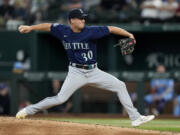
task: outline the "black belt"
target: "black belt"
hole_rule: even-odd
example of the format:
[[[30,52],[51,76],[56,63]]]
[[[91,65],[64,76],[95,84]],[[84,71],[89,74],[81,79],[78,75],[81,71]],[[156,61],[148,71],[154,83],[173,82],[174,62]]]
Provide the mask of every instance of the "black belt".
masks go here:
[[[74,67],[80,68],[88,70],[93,69],[97,67],[97,63],[88,65],[79,64],[73,63],[70,62],[70,65]]]

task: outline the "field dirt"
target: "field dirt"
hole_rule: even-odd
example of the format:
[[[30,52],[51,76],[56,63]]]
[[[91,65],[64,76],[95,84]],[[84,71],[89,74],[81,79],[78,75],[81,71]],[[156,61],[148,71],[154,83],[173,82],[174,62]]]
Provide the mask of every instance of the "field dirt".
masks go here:
[[[24,119],[19,120],[13,117],[0,117],[0,135],[178,135],[176,133],[153,131],[136,129],[124,128],[108,126],[96,125],[86,124],[82,124],[66,122],[61,122],[42,120]]]

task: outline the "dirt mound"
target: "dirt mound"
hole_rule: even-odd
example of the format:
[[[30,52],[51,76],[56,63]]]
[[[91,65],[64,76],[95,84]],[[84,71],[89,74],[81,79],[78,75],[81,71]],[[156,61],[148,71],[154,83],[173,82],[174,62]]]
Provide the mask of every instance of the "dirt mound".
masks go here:
[[[18,120],[12,117],[0,117],[0,135],[172,135],[172,133],[168,133],[155,131],[148,131],[136,129],[123,128],[107,126],[96,125],[82,124],[66,122],[47,121],[45,120],[34,120],[28,119],[22,120]]]

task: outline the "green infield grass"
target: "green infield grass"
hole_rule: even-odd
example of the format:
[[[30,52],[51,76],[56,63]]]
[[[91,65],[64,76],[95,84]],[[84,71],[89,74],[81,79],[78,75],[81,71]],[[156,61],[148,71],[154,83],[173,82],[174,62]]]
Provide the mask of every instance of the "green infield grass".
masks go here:
[[[131,121],[129,119],[125,119],[103,118],[46,118],[46,120],[60,121],[65,122],[81,123],[90,124],[102,125],[119,127],[123,127],[134,128],[131,125]],[[154,130],[163,131],[176,132],[180,132],[180,120],[178,119],[173,119],[175,120],[169,119],[156,119],[150,122],[135,128],[139,129]]]

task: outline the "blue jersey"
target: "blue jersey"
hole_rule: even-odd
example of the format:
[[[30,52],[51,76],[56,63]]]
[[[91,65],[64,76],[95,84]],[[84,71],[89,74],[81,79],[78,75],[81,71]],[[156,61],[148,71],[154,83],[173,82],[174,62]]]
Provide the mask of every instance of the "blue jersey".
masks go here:
[[[82,30],[81,32],[77,33],[73,32],[70,27],[71,26],[68,26],[60,24],[55,24],[51,25],[51,33],[56,37],[61,40],[65,50],[66,50],[68,57],[69,61],[73,63],[82,64],[95,64],[97,60],[96,44],[95,40],[99,39],[100,38],[109,34],[109,32],[108,27],[104,26],[85,26]]]
[[[153,79],[151,82],[151,87],[156,89],[158,94],[162,94],[167,88],[170,88],[171,89],[169,93],[166,94],[172,94],[174,90],[174,83],[173,79]]]

